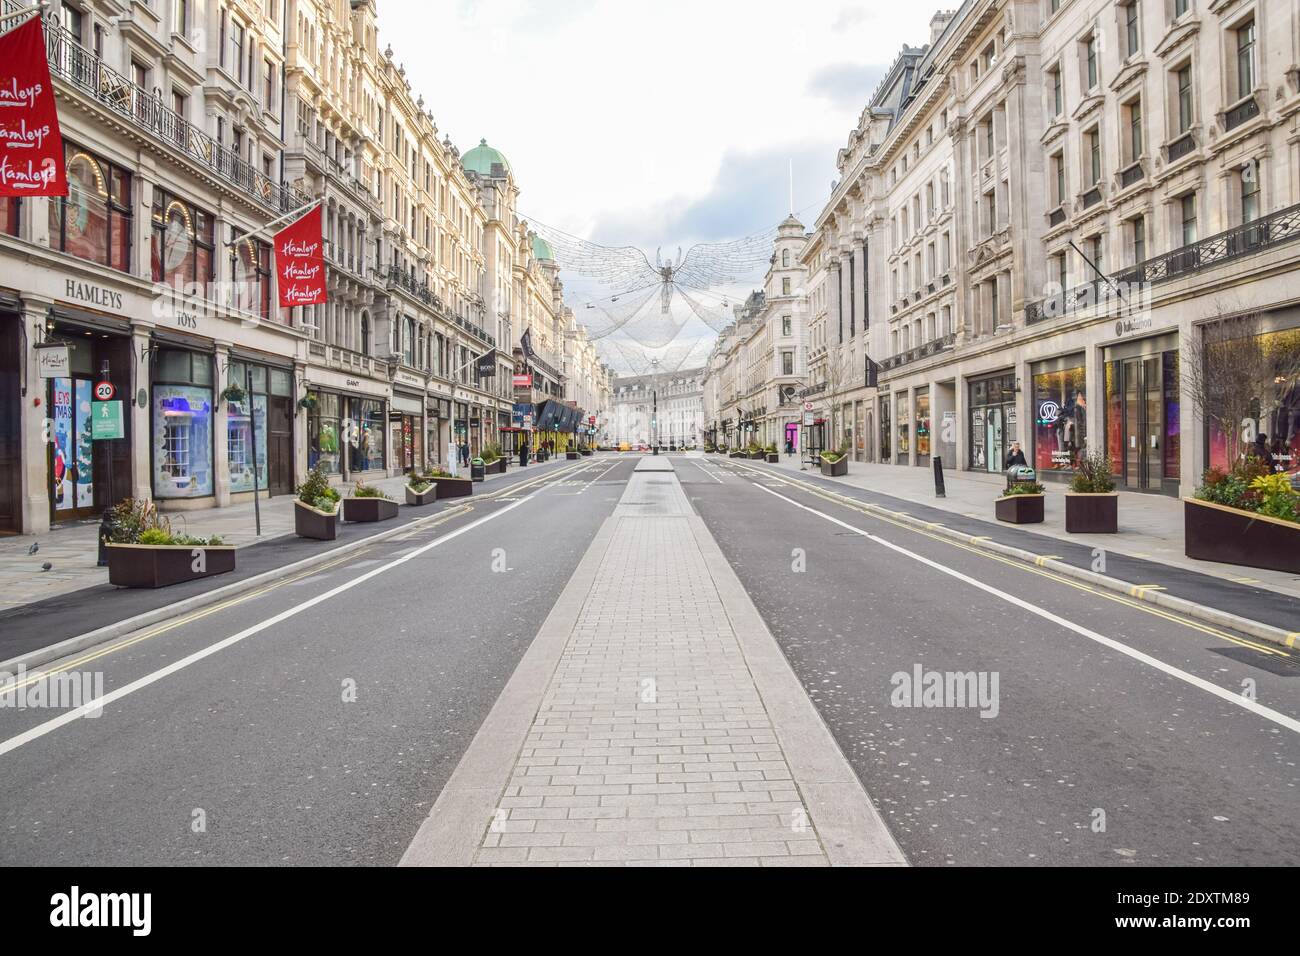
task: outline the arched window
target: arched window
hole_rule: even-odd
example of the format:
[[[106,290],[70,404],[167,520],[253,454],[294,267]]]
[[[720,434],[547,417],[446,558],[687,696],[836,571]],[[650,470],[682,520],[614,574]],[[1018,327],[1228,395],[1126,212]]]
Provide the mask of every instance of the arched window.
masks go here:
[[[415,356],[414,351],[416,346],[415,339],[415,322],[413,318],[407,317],[405,321],[405,337],[403,357],[408,366],[415,366]]]
[[[370,320],[368,314],[363,312],[361,317],[360,326],[360,350],[362,355],[366,356],[370,356]]]

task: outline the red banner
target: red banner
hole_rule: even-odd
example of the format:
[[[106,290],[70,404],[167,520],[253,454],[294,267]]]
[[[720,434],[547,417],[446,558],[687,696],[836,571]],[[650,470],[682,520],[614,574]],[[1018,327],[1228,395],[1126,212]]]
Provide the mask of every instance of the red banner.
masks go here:
[[[0,37],[0,196],[64,196],[68,194],[63,146],[40,16],[33,16],[30,20]]]
[[[274,246],[279,292],[279,305],[286,308],[327,303],[326,275],[323,249],[321,205],[317,205],[313,210],[275,235]]]

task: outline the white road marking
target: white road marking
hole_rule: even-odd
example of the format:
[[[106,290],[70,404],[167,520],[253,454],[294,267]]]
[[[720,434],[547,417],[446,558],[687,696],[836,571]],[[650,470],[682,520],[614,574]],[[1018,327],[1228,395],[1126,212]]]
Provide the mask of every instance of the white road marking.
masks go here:
[[[692,460],[692,463],[707,476],[719,483],[726,483],[709,469],[705,468],[703,464],[699,461]]]
[[[1247,710],[1296,733],[1300,733],[1300,721],[1164,662],[1129,646],[1077,624],[1051,612],[977,580],[963,573],[901,547],[823,512],[800,503],[756,483],[757,488],[794,506],[842,527],[1020,608],[1207,692],[1227,702]]]
[[[321,604],[358,585],[405,563],[440,545],[472,530],[528,501],[533,496],[526,496],[505,507],[468,524],[381,566],[367,572],[324,593],[303,602],[128,684],[0,743],[0,757],[68,724],[169,676],[317,605]]]

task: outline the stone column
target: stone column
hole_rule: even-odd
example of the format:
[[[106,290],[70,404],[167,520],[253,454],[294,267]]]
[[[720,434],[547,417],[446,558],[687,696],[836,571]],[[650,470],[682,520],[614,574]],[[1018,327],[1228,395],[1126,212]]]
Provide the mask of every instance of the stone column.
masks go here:
[[[43,339],[50,300],[25,296],[22,301],[23,310],[20,317],[28,346],[20,361],[24,363],[27,391],[19,418],[21,457],[22,462],[21,475],[22,527],[25,534],[41,534],[50,529],[50,516],[48,447],[51,425],[46,424],[51,418],[46,380],[40,378],[33,346]]]
[[[229,380],[227,365],[230,360],[230,343],[218,340],[215,344],[214,364],[213,415],[214,457],[213,462],[215,507],[227,507],[231,502],[231,488],[228,431],[229,420],[227,403],[220,397]],[[252,409],[252,394],[246,399]],[[245,386],[245,382],[241,380],[240,385]]]

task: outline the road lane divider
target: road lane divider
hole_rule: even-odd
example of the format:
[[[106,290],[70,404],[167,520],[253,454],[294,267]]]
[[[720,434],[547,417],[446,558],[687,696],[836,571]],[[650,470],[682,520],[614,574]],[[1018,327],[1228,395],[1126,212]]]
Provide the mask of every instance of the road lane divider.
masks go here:
[[[228,637],[154,671],[123,686],[25,731],[0,743],[0,757],[90,714],[99,714],[107,706],[289,619],[326,602],[378,576],[394,569],[513,510],[531,499],[529,496],[487,515],[316,596],[309,598]]]
[[[1244,617],[1171,594],[1166,590],[1148,586],[1139,594],[1133,595],[1143,602],[1143,609],[1154,614],[1153,605],[1204,623],[1234,630],[1277,647],[1294,648],[1300,632],[1291,632],[1279,627]],[[940,526],[929,536],[955,546],[966,544],[977,545],[980,553],[990,557],[1008,557],[1032,565],[1039,556],[1025,549],[996,542],[989,536],[974,535]],[[1061,561],[1045,561],[1043,567],[1061,576],[1092,584],[1097,588],[1128,595],[1139,585]],[[788,485],[886,521],[896,518],[900,514],[877,505],[834,492],[805,481],[782,475],[779,479]],[[900,520],[901,524],[919,533],[926,533],[924,521],[909,516]],[[1234,643],[1259,649],[1260,645],[1221,635]],[[749,472],[767,477],[771,472],[750,466],[744,466]],[[1097,590],[1097,595],[1124,603],[1128,602]],[[1149,558],[1149,555],[1131,554],[1135,558]],[[1161,614],[1171,620],[1180,619]],[[1190,627],[1192,622],[1180,621]]]
[[[1105,636],[1048,610],[894,543],[762,486],[755,485],[761,490],[791,505],[870,540],[892,551],[958,580],[1014,606],[1115,651],[1300,735],[1300,720],[1260,704],[1238,692],[1228,690],[1114,639]]]

